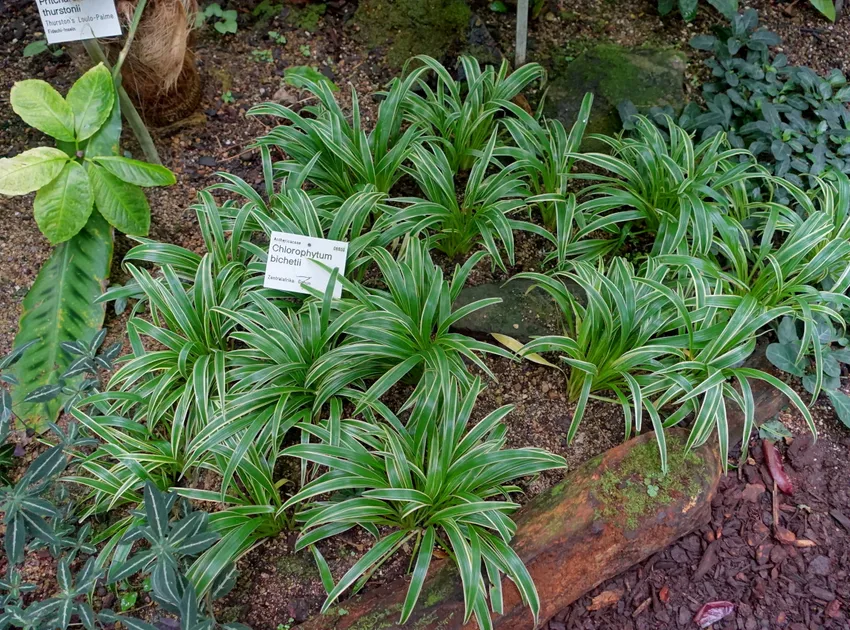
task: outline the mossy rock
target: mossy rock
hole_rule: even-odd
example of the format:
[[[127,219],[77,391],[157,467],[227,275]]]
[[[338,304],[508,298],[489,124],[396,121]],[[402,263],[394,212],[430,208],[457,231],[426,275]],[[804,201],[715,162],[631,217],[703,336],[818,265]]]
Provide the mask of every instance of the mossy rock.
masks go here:
[[[478,300],[499,297],[501,302],[471,313],[454,324],[452,331],[477,337],[489,338],[491,333],[497,333],[513,337],[521,341],[526,341],[533,337],[561,333],[563,315],[558,306],[546,292],[539,288],[535,288],[532,281],[521,279],[503,284],[486,284],[463,288],[454,304],[455,310]]]
[[[471,16],[471,9],[464,0],[361,0],[354,18],[355,23],[360,27],[359,36],[367,46],[374,48],[386,46],[386,60],[392,68],[400,69],[410,57],[424,53],[441,60],[447,53],[459,50],[464,43]]]
[[[687,59],[684,53],[675,50],[649,47],[627,48],[612,44],[598,44],[584,51],[563,69],[551,76],[545,112],[548,117],[560,119],[568,129],[574,122],[585,94],[591,91],[594,95],[594,104],[586,133],[616,134],[622,126],[617,107],[623,100],[629,100],[643,113],[655,106],[670,106],[678,112],[685,106],[684,75]],[[585,142],[584,149],[598,150],[600,143]]]
[[[460,54],[475,57],[482,66],[491,65],[498,69],[501,65],[504,55],[499,46],[483,21],[478,15],[473,15],[470,21],[465,44]]]

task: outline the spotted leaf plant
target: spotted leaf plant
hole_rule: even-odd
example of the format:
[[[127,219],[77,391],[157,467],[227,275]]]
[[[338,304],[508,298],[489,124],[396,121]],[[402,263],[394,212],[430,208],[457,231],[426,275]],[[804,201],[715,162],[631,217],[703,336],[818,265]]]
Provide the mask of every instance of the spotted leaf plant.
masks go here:
[[[64,97],[43,80],[30,79],[15,83],[10,94],[11,107],[23,121],[56,140],[56,147],[42,146],[27,150],[14,157],[0,159],[0,194],[15,196],[35,192],[34,215],[39,228],[52,244],[64,243],[82,230],[95,208],[112,226],[125,233],[140,236],[147,235],[150,223],[150,208],[141,187],[170,185],[175,182],[174,176],[167,168],[112,154],[110,127],[120,126],[120,111],[111,74],[102,63],[81,75]]]

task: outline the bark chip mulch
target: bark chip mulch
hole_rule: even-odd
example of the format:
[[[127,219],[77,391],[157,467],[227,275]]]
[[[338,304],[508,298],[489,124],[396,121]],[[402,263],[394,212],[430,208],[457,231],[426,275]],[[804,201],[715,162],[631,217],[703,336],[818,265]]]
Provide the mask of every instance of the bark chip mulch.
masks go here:
[[[850,439],[833,440],[826,437],[816,442],[807,435],[797,437],[788,445],[780,445],[786,471],[791,475],[796,490],[790,497],[776,492],[774,508],[773,481],[766,466],[759,439],[752,440],[749,460],[737,474],[734,469],[722,478],[712,505],[711,522],[623,574],[604,583],[561,612],[548,623],[548,630],[639,630],[701,627],[693,620],[705,603],[728,602],[734,605],[732,612],[711,626],[717,630],[753,630],[783,628],[791,630],[844,629],[850,627],[850,486],[846,472],[850,466]]]

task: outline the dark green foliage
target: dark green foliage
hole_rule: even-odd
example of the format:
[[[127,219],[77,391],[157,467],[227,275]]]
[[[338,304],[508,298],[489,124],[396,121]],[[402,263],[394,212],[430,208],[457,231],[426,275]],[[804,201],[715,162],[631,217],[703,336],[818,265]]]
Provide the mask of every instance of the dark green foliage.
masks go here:
[[[5,536],[5,549],[7,557],[12,564],[22,562],[26,542],[33,537],[50,544],[57,543],[58,539],[49,519],[57,516],[56,508],[42,497],[50,487],[56,477],[67,466],[67,458],[61,447],[52,447],[36,458],[18,482],[13,486],[0,487],[0,512],[4,512]]]
[[[711,54],[706,60],[712,78],[702,86],[706,111],[691,102],[676,121],[687,130],[699,132],[704,139],[724,131],[733,148],[746,148],[772,173],[803,189],[816,186],[813,178],[832,170],[850,173],[850,85],[841,71],[833,69],[825,78],[806,66],[790,66],[784,53],[776,54],[770,49],[782,43],[777,34],[758,27],[758,13],[751,8],[743,12],[733,14],[728,25],[716,28],[714,34],[699,35],[691,39],[691,46]],[[626,129],[634,128],[635,108],[625,101],[619,108]],[[649,115],[662,129],[667,126],[667,117],[673,114],[671,109],[654,108]],[[778,189],[776,198],[786,204],[790,199],[784,190]]]
[[[843,331],[826,318],[820,317],[815,324],[813,345],[803,346],[803,341],[798,332],[796,322],[790,318],[783,318],[777,328],[778,341],[768,345],[766,355],[769,361],[779,369],[802,379],[803,385],[808,392],[814,394],[821,388],[830,400],[839,419],[850,428],[850,396],[839,390],[841,383],[842,365],[850,365],[850,350],[848,340]]]
[[[44,385],[33,390],[24,398],[23,403],[48,403],[59,397],[64,398],[63,409],[66,413],[88,395],[99,392],[100,382],[98,375],[101,371],[111,371],[121,349],[121,342],[115,342],[98,353],[106,335],[106,329],[101,329],[90,342],[80,340],[60,342],[61,349],[72,358],[67,368],[59,377],[57,383]],[[56,428],[51,421],[49,425]]]
[[[683,19],[688,22],[692,21],[696,16],[699,4],[699,0],[657,0],[657,5],[658,11],[662,16],[670,14],[676,8]],[[724,15],[728,16],[737,12],[738,8],[738,0],[708,0],[708,3]]]
[[[107,575],[108,583],[118,583],[137,573],[151,574],[151,595],[160,606],[172,612],[180,612],[182,602],[187,590],[192,590],[184,575],[189,565],[187,559],[196,557],[219,539],[218,535],[208,529],[206,512],[192,511],[188,501],[182,500],[179,506],[180,518],[171,518],[171,513],[177,510],[178,495],[174,493],[162,493],[149,481],[144,488],[144,511],[136,515],[132,524],[118,542],[118,549],[129,549],[136,541],[146,540],[150,547],[139,551],[121,563],[113,562]]]
[[[6,473],[13,463],[14,445],[6,443],[14,420],[13,401],[10,392],[1,385],[13,386],[18,383],[17,378],[8,371],[21,357],[26,350],[38,342],[38,340],[32,340],[9,353],[0,360],[0,486],[12,484]]]
[[[700,35],[691,40],[692,47],[713,53],[706,61],[712,73],[712,81],[702,87],[709,112],[691,117],[689,122],[706,137],[725,130],[733,147],[746,147],[776,175],[802,187],[813,186],[812,178],[834,169],[845,173],[850,172],[850,113],[847,108],[850,98],[850,86],[842,73],[835,69],[824,78],[805,66],[790,66],[784,53],[775,54],[769,49],[782,43],[775,33],[758,28],[758,13],[749,9],[732,17],[729,25],[716,30],[715,35]]]
[[[151,483],[146,488],[143,509],[132,515],[125,533],[114,535],[101,552],[103,558],[95,558],[96,549],[90,524],[79,525],[79,518],[64,488],[55,486],[59,476],[68,465],[70,452],[90,445],[90,438],[82,437],[73,429],[61,436],[61,443],[49,449],[36,458],[15,486],[0,488],[0,513],[4,514],[6,553],[9,563],[7,579],[0,579],[0,630],[10,627],[33,629],[48,628],[65,630],[78,622],[88,630],[119,622],[128,629],[153,630],[156,626],[107,610],[95,612],[89,599],[101,577],[114,584],[143,572],[151,572],[152,598],[164,608],[179,615],[184,630],[245,629],[243,624],[219,624],[199,613],[196,593],[184,574],[188,566],[186,559],[198,555],[217,540],[218,536],[207,529],[207,513],[192,511],[184,499],[179,504],[180,518],[171,518],[172,512],[177,512],[177,495],[160,493]],[[24,605],[22,595],[35,589],[35,585],[24,584],[16,565],[23,561],[26,547],[33,550],[46,546],[58,560],[57,569],[58,588],[51,597]],[[214,582],[207,597],[209,601],[227,594],[233,587],[237,573],[232,565]],[[126,559],[134,543],[144,539],[149,546]],[[78,556],[89,556],[82,567],[73,575],[71,567]],[[113,564],[107,574],[100,566],[111,557]],[[61,501],[61,508],[46,498],[50,493]],[[96,539],[102,542],[106,537],[100,534]]]

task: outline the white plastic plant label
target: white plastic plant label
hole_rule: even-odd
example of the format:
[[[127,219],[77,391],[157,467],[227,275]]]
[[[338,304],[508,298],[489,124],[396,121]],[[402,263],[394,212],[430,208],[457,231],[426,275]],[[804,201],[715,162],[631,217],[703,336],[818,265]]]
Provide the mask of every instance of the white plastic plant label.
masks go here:
[[[299,293],[309,293],[304,284],[322,292],[327,289],[330,277],[330,270],[339,269],[339,276],[344,276],[348,246],[347,242],[316,238],[281,232],[272,232],[270,240],[264,283],[264,287]],[[337,281],[333,290],[333,298],[341,297],[342,284]],[[313,261],[320,261],[327,269]]]
[[[89,39],[122,35],[114,0],[36,0],[48,45],[52,44]]]

